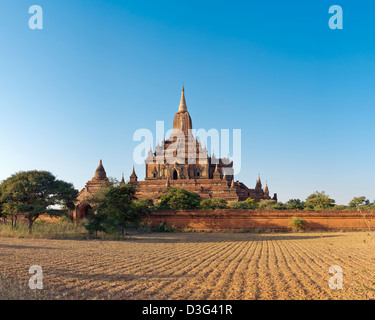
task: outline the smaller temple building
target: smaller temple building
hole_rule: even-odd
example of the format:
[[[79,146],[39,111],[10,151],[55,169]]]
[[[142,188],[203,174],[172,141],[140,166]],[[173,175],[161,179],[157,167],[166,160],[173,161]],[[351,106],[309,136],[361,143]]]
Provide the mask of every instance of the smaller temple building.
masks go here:
[[[85,187],[80,191],[78,196],[75,210],[71,212],[71,216],[73,220],[80,220],[87,215],[88,210],[90,206],[88,199],[93,195],[99,191],[102,187],[109,184],[109,180],[107,177],[106,172],[104,168],[101,159],[92,179],[86,183]]]

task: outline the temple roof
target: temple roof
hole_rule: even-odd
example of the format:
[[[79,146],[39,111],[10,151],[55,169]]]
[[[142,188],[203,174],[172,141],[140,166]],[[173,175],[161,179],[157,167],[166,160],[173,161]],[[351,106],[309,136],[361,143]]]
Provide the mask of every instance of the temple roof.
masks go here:
[[[103,166],[102,161],[103,160],[100,160],[99,164],[95,172],[94,178],[101,180],[106,179],[107,179],[106,172]]]

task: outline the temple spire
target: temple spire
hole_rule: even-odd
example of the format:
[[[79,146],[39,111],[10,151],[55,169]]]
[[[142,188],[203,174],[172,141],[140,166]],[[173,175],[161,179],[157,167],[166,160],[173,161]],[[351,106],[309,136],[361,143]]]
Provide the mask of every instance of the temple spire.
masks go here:
[[[104,168],[102,162],[102,160],[100,160],[99,164],[96,170],[94,178],[95,177],[97,179],[105,179],[107,178],[105,169]]]
[[[120,182],[120,185],[124,185],[125,184],[124,173],[122,173],[122,178]]]
[[[254,188],[258,189],[262,189],[262,185],[260,177],[260,174],[258,174],[258,179],[257,180],[256,187]]]
[[[221,179],[221,175],[218,169],[218,164],[216,164],[215,170],[213,174],[213,179]]]
[[[182,88],[181,99],[179,107],[179,111],[178,111],[179,113],[186,112],[187,112],[187,108],[184,92],[184,85]]]
[[[138,177],[137,176],[135,172],[135,169],[133,165],[132,175],[131,173],[130,178],[130,182],[136,182]]]
[[[180,130],[184,133],[185,137],[188,137],[189,133],[191,136],[191,132],[188,131],[192,129],[192,123],[191,118],[187,109],[184,92],[184,87],[182,87],[181,99],[178,112],[175,114],[173,122],[173,130],[175,131]]]
[[[268,183],[266,180],[266,183],[264,191],[267,196],[269,195],[269,192]]]

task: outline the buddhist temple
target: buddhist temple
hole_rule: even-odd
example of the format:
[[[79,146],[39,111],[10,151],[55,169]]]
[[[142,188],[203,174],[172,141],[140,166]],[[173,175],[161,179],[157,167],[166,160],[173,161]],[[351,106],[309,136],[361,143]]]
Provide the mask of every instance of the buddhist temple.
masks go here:
[[[198,193],[203,198],[222,198],[229,202],[245,200],[250,197],[258,201],[262,199],[270,199],[268,185],[263,190],[261,181],[259,175],[256,184],[255,189],[250,189],[243,183],[238,181],[234,181],[233,170],[233,163],[227,158],[216,158],[215,155],[209,156],[206,149],[191,133],[192,125],[192,121],[187,108],[184,86],[181,93],[181,98],[178,110],[174,116],[173,125],[173,132],[170,138],[157,144],[154,152],[151,148],[145,161],[145,181],[138,181],[134,168],[128,182],[136,185],[138,198],[150,198],[157,200],[162,194],[166,193],[168,188],[181,188]],[[184,134],[182,136],[174,133],[177,131]],[[274,194],[272,199],[277,200],[277,194]]]
[[[277,193],[271,199],[269,192],[268,183],[263,190],[261,179],[259,174],[254,189],[248,188],[244,183],[234,180],[233,169],[233,162],[228,158],[216,158],[214,154],[208,155],[207,148],[200,143],[192,134],[192,120],[188,111],[185,95],[185,91],[183,86],[179,106],[173,121],[173,132],[169,138],[158,143],[154,152],[151,147],[145,162],[145,177],[144,181],[139,181],[134,166],[128,182],[136,187],[138,198],[151,198],[157,202],[160,196],[168,192],[168,188],[180,188],[197,193],[203,198],[222,198],[228,202],[241,201],[251,198],[258,202],[262,199],[270,199],[277,200]],[[87,199],[109,183],[102,161],[101,160],[94,176],[79,193],[78,204],[74,214],[79,218],[87,213],[89,205]],[[125,184],[124,174],[119,185]]]

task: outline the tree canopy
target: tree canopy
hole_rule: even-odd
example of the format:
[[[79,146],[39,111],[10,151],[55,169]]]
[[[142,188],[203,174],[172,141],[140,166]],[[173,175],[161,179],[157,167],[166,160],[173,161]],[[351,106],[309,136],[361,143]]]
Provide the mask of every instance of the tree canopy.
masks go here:
[[[275,200],[261,199],[258,204],[258,208],[262,210],[271,210],[275,208],[273,207],[277,204]]]
[[[138,222],[140,219],[140,212],[145,210],[145,206],[140,204],[136,205],[134,201],[136,200],[136,195],[135,197],[136,190],[134,186],[130,184],[126,184],[119,186],[109,186],[105,187],[90,200],[92,207],[92,211],[88,218],[88,223],[84,226],[91,232],[104,231],[109,233],[113,233],[117,231],[123,233],[130,223]]]
[[[206,210],[222,209],[226,209],[228,206],[228,204],[226,200],[224,199],[218,198],[215,198],[211,199],[202,199],[200,203],[200,208]]]
[[[0,200],[0,219],[2,218],[4,219],[6,218],[6,214],[3,210],[3,204]],[[1,189],[0,191],[0,198],[1,200]]]
[[[255,209],[259,206],[255,203],[255,199],[249,198],[244,201],[231,202],[230,207],[232,209]]]
[[[365,198],[367,197],[363,196],[359,196],[361,197],[354,197],[349,203],[349,208],[358,208],[362,206],[369,205],[370,205],[370,201]]]
[[[167,194],[160,196],[160,203],[158,204],[158,208],[163,210],[172,209],[176,210],[181,209],[181,210],[194,209],[198,209],[200,205],[201,197],[196,193],[187,191],[187,190],[176,188],[169,188]]]
[[[304,202],[299,199],[291,199],[285,203],[285,205],[286,209],[293,210],[302,210],[306,207],[305,206]]]
[[[72,184],[59,180],[51,173],[47,171],[35,171],[27,171],[14,174],[10,177],[2,182],[0,186],[0,203],[3,203],[3,212],[8,216],[16,217],[20,214],[24,214],[28,221],[29,225],[29,232],[31,232],[34,221],[42,214],[47,214],[51,216],[56,215],[60,215],[68,210],[74,208],[74,202],[79,192],[73,188]]]
[[[326,210],[334,207],[335,200],[328,197],[330,196],[326,195],[324,191],[320,192],[316,191],[316,192],[308,196],[305,203],[305,208],[311,210]]]

